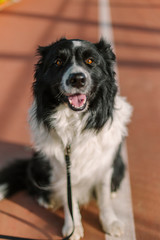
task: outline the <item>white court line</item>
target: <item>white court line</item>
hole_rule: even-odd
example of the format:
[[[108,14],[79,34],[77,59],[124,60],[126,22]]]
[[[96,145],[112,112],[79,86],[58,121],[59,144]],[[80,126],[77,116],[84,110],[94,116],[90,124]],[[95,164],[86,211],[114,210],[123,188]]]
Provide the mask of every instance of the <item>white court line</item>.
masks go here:
[[[101,36],[105,39],[110,43],[114,44],[114,41],[112,27],[110,11],[109,2],[108,0],[99,0],[99,34],[100,38]]]
[[[106,240],[136,240],[135,231],[135,229],[133,217],[132,202],[131,198],[130,181],[129,173],[127,170],[127,173],[122,185],[121,190],[118,195],[118,201],[117,203],[116,198],[113,202],[114,207],[116,212],[120,219],[122,218],[126,226],[124,236],[120,237],[121,238],[116,238],[106,235]],[[99,0],[99,37],[103,37],[106,41],[110,43],[115,51],[114,44],[114,39],[112,27],[111,16],[110,11],[109,0]],[[125,142],[122,152],[123,157],[126,164],[128,167],[128,159],[126,143]],[[117,80],[118,82],[119,77],[117,64],[115,64],[115,71],[118,79]],[[119,208],[120,204],[118,203],[121,203],[121,209]]]
[[[99,37],[104,39],[109,43],[110,43],[115,53],[114,37],[112,28],[112,24],[110,11],[109,0],[99,0]],[[119,77],[119,74],[117,64],[115,64],[114,69],[116,73],[116,79],[118,83],[119,81],[118,82]]]

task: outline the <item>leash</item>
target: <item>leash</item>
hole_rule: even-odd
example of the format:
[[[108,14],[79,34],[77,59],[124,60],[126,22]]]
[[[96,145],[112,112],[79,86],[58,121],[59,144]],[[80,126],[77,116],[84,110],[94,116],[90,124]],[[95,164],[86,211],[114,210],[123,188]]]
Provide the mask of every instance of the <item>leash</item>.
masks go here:
[[[73,225],[73,229],[69,236],[62,238],[61,240],[69,240],[72,235],[73,235],[75,228],[73,213],[72,200],[72,195],[71,178],[71,174],[70,169],[71,165],[70,158],[71,148],[68,144],[65,150],[65,159],[66,165],[67,181],[67,196],[68,206],[72,221]],[[19,237],[6,235],[1,235],[0,233],[0,239],[13,240],[43,240],[41,239],[27,238],[23,237]],[[55,239],[50,239],[53,240],[57,240]],[[57,239],[58,240],[58,237]],[[60,237],[59,239],[60,240]]]
[[[66,168],[67,174],[67,194],[68,206],[72,220],[73,225],[73,229],[70,235],[65,238],[63,238],[63,240],[67,240],[73,235],[75,228],[73,213],[72,196],[71,178],[71,174],[70,170],[71,164],[70,160],[71,146],[69,145],[67,145],[65,153]]]

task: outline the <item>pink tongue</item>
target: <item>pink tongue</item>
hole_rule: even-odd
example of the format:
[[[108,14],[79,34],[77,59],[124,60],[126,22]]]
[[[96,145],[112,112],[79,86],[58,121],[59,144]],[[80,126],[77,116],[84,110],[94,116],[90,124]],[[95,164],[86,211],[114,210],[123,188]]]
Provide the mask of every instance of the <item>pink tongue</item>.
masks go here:
[[[82,94],[76,94],[78,95],[73,95],[68,97],[70,101],[71,100],[72,101],[72,105],[73,105],[78,108],[84,105],[84,104],[86,100],[86,95]]]

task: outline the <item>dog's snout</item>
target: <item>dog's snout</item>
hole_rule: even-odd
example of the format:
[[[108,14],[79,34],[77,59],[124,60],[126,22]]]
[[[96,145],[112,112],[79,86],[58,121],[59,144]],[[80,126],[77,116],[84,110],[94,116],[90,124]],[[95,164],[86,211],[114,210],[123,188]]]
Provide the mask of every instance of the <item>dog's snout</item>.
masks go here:
[[[84,73],[74,73],[70,74],[68,81],[68,84],[72,86],[73,87],[77,88],[81,88],[85,86],[86,81],[86,77]]]

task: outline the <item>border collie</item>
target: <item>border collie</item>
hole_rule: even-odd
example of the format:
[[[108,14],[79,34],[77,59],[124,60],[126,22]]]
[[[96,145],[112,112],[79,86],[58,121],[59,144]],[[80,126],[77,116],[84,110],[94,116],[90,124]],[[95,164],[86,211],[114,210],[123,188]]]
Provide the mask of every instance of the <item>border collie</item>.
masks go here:
[[[48,46],[38,48],[39,60],[35,67],[35,80],[33,84],[33,103],[29,112],[29,121],[35,153],[31,160],[17,161],[0,172],[0,198],[2,199],[26,187],[33,196],[38,200],[39,204],[47,208],[51,206],[55,208],[63,206],[65,215],[64,224],[62,231],[64,237],[68,235],[72,232],[72,219],[68,208],[67,199],[67,182],[65,158],[65,149],[70,145],[71,175],[73,213],[75,224],[75,231],[71,238],[73,240],[79,240],[84,234],[79,207],[79,205],[88,203],[92,196],[96,197],[100,212],[100,220],[104,231],[113,236],[120,236],[124,231],[123,223],[117,219],[112,207],[111,198],[111,193],[117,191],[124,176],[125,168],[121,155],[120,150],[123,139],[127,134],[127,130],[126,126],[130,119],[132,108],[123,97],[119,95],[114,69],[115,56],[110,45],[102,39],[96,44],[87,41],[76,39],[68,40],[64,38]]]

